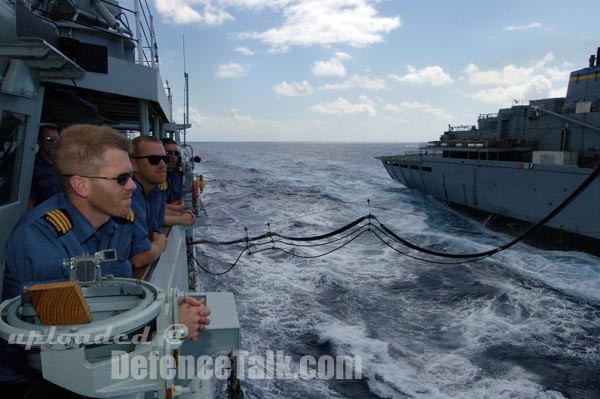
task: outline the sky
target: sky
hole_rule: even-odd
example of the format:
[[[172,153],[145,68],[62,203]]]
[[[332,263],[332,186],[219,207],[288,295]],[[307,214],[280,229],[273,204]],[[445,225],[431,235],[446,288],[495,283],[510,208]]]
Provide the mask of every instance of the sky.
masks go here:
[[[149,2],[153,11],[162,79],[168,80],[173,94],[176,122],[182,122],[184,91],[184,39],[185,43],[185,67],[189,75],[190,121],[193,126],[188,132],[187,141],[330,141],[359,142],[423,142],[437,139],[449,125],[475,125],[479,114],[493,113],[514,103],[548,97],[565,97],[569,72],[588,66],[588,58],[600,45],[599,17],[600,0],[582,0],[572,2],[551,0],[457,1],[329,0],[154,0]]]

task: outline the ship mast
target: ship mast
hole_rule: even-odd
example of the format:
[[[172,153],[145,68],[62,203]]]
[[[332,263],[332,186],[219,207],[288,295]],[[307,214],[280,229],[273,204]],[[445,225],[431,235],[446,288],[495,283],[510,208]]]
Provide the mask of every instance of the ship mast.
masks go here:
[[[189,76],[187,72],[186,65],[185,37],[183,35],[183,49],[184,71],[184,134],[183,140],[184,146],[186,143],[187,127],[189,123]]]

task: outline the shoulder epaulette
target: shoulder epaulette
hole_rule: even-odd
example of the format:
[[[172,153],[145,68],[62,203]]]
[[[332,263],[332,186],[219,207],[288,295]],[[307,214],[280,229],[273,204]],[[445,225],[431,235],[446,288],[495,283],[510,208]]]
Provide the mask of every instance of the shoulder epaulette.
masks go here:
[[[119,217],[115,218],[119,221],[124,222],[134,223],[135,221],[135,214],[133,210],[130,210],[128,214],[126,216],[122,217]]]
[[[124,219],[132,223],[136,222],[135,221],[135,214],[133,210],[130,210],[128,214]]]
[[[168,189],[168,184],[165,180],[165,182],[161,183],[159,186],[162,191],[167,191]]]
[[[61,236],[65,234],[73,228],[73,224],[69,214],[66,210],[62,209],[56,209],[46,213],[42,217],[45,221],[49,222],[55,230],[58,236]]]

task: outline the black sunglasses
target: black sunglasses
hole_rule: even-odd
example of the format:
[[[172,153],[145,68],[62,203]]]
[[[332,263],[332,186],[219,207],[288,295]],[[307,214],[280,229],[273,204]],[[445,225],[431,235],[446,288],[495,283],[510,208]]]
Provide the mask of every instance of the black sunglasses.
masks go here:
[[[129,172],[130,173],[124,173],[119,175],[115,177],[91,176],[87,176],[75,174],[63,174],[64,177],[80,176],[80,177],[96,179],[113,180],[115,180],[118,184],[122,186],[126,185],[129,180],[129,179],[133,178],[133,173]]]
[[[176,150],[166,150],[166,154],[168,155],[172,155],[179,156],[180,154],[180,152]]]
[[[148,155],[144,156],[141,156],[133,157],[133,159],[142,159],[146,158],[151,165],[159,165],[159,164],[161,160],[166,164],[170,161],[170,156],[168,155]]]

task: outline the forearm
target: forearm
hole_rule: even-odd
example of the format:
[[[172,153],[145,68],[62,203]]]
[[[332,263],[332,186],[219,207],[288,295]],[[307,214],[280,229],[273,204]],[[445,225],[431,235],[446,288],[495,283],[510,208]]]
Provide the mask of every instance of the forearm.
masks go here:
[[[132,256],[130,260],[133,268],[140,268],[145,266],[159,259],[162,252],[162,249],[156,244],[152,243],[150,249],[144,252]]]
[[[165,214],[165,220],[164,225],[167,226],[181,225],[186,226],[190,226],[194,221],[193,217],[187,212],[183,212],[185,213],[173,215]]]
[[[181,199],[177,201],[172,203],[166,203],[165,208],[167,213],[170,211],[179,213],[184,211],[185,210],[185,206],[182,200]]]

